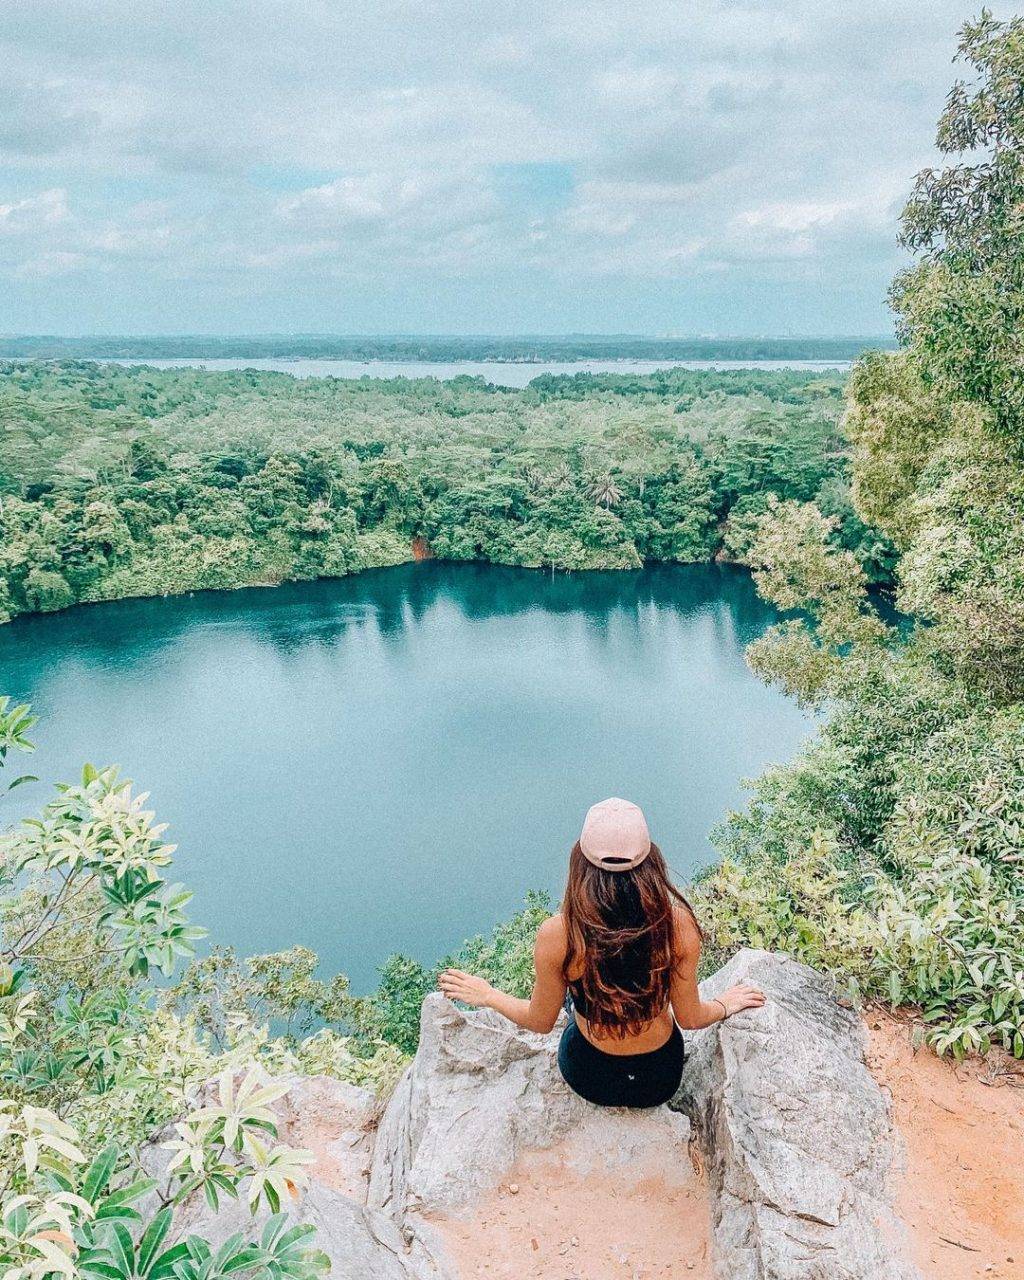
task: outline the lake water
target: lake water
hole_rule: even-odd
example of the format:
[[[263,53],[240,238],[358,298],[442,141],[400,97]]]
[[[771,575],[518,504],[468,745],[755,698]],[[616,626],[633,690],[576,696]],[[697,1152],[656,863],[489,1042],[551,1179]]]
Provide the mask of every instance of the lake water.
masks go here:
[[[644,806],[654,835],[681,878],[712,858],[708,830],[744,797],[740,780],[792,755],[812,725],[793,703],[760,683],[746,668],[742,651],[773,619],[744,571],[726,566],[658,566],[638,572],[558,575],[488,566],[424,562],[333,581],[80,607],[61,614],[18,619],[0,629],[0,691],[31,701],[42,717],[30,768],[44,779],[0,801],[0,822],[39,808],[54,780],[74,778],[82,762],[116,763],[146,791],[179,847],[173,874],[196,890],[191,913],[218,940],[250,954],[302,943],[320,951],[327,972],[348,971],[359,990],[373,986],[376,966],[396,949],[428,961],[514,911],[531,887],[560,892],[568,853],[588,804],[612,793]]]
[[[521,388],[542,374],[567,375],[590,373],[649,374],[663,369],[720,370],[752,369],[769,370],[789,369],[808,372],[843,371],[851,367],[851,361],[737,361],[721,360],[663,361],[632,359],[522,363],[474,361],[438,362],[361,361],[337,359],[210,358],[202,359],[171,358],[141,361],[118,359],[103,362],[130,366],[142,363],[160,369],[194,367],[217,371],[248,369],[282,372],[301,378],[326,377],[353,379],[364,377],[383,379],[398,377],[450,379],[463,375],[480,377],[497,386]]]

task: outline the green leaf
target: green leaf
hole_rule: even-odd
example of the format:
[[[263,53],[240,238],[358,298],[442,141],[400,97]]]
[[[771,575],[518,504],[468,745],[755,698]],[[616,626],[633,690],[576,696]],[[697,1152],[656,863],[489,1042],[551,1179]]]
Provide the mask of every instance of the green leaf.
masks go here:
[[[113,1222],[111,1226],[111,1251],[116,1265],[124,1277],[132,1277],[134,1273],[134,1262],[135,1256],[134,1243],[128,1230],[119,1222]]]
[[[294,1226],[284,1233],[276,1243],[274,1249],[278,1255],[290,1248],[295,1243],[315,1233],[315,1227],[311,1224],[301,1223]]]
[[[262,1250],[252,1245],[249,1245],[224,1262],[219,1269],[221,1274],[225,1275],[250,1268],[258,1263],[263,1255]]]
[[[182,1241],[166,1250],[153,1260],[148,1272],[149,1280],[160,1280],[164,1277],[174,1273],[176,1263],[180,1260],[189,1257],[189,1251],[188,1242]]]
[[[38,782],[39,778],[34,775],[25,774],[16,778],[8,785],[7,790],[12,791],[16,788],[24,784],[29,783]]]
[[[193,1234],[187,1237],[185,1242],[189,1254],[197,1263],[202,1264],[209,1260],[212,1256],[212,1252],[208,1242],[203,1238]]]
[[[20,1205],[19,1207],[8,1214],[5,1219],[6,1226],[13,1236],[20,1237],[24,1235],[28,1224],[28,1210],[26,1205]]]
[[[172,1210],[168,1207],[160,1211],[154,1218],[142,1236],[138,1246],[138,1261],[137,1268],[139,1276],[146,1276],[154,1259],[170,1228],[172,1220]]]
[[[138,1216],[134,1210],[128,1208],[132,1202],[147,1194],[157,1185],[154,1179],[139,1179],[133,1183],[112,1193],[104,1199],[97,1210],[96,1218],[108,1218],[126,1216]]]
[[[119,1150],[116,1144],[110,1144],[99,1152],[90,1165],[83,1179],[80,1194],[93,1206],[106,1187],[118,1159]]]
[[[214,1271],[221,1272],[229,1259],[235,1256],[238,1251],[242,1246],[243,1238],[242,1233],[235,1233],[226,1239],[215,1254],[213,1260]]]
[[[78,1269],[82,1274],[99,1276],[104,1280],[122,1280],[122,1272],[116,1267],[100,1260],[83,1260],[79,1256],[78,1263]]]
[[[264,1250],[270,1250],[285,1224],[287,1219],[285,1214],[274,1213],[264,1226],[261,1236],[261,1245]]]

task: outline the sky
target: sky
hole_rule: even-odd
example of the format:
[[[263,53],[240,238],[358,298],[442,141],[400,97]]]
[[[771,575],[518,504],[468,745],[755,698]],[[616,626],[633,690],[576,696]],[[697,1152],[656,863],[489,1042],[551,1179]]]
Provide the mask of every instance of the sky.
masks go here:
[[[903,260],[896,246],[897,218],[917,170],[935,162],[934,126],[954,77],[955,32],[973,10],[958,0],[435,0],[33,0],[0,6],[0,318],[1,333],[587,333],[877,335],[891,330],[885,288]],[[998,17],[1017,6],[993,4]]]

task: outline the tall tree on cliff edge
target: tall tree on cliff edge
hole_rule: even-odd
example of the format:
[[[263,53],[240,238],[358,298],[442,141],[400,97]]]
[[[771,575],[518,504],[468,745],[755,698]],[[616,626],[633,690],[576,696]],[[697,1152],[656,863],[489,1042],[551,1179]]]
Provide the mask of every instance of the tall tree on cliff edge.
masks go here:
[[[922,171],[903,216],[901,242],[922,254],[920,263],[897,279],[891,297],[908,355],[881,361],[892,375],[876,387],[870,364],[855,381],[849,425],[860,448],[855,482],[860,506],[905,541],[901,579],[904,606],[938,625],[937,649],[944,647],[953,667],[1003,701],[1024,698],[1024,268],[1024,18],[998,24],[987,11],[961,32],[960,56],[974,71],[974,81],[955,84],[940,120],[937,141],[942,152],[956,159],[946,169]],[[889,439],[885,429],[891,395],[905,400],[903,440]],[[891,492],[894,476],[904,477],[904,491]],[[908,446],[917,453],[907,466]]]
[[[858,363],[850,382],[845,423],[854,447],[853,499],[860,518],[888,533],[898,549],[897,603],[914,621],[913,632],[882,626],[870,608],[858,563],[834,544],[834,522],[811,504],[773,502],[750,555],[763,594],[784,608],[805,610],[814,620],[785,623],[751,649],[752,665],[812,704],[829,706],[829,718],[818,739],[797,761],[760,779],[748,815],[733,817],[721,835],[727,861],[707,883],[707,906],[724,946],[743,940],[785,947],[844,976],[863,992],[921,1006],[935,1048],[960,1054],[999,1045],[1024,1058],[1024,345],[1024,18],[998,23],[986,12],[961,30],[958,56],[971,70],[971,80],[955,84],[939,123],[938,144],[951,164],[920,173],[902,219],[902,242],[920,255],[916,265],[896,278],[891,294],[905,348],[897,354],[874,353]]]

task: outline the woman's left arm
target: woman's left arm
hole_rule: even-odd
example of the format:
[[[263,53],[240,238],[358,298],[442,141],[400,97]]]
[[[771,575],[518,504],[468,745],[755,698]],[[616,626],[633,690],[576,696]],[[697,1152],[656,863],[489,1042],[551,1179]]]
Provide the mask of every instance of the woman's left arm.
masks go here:
[[[552,916],[538,930],[534,950],[535,978],[533,991],[529,1000],[513,997],[491,986],[485,979],[454,969],[445,970],[440,974],[439,985],[445,997],[475,1006],[492,1008],[519,1026],[532,1032],[547,1033],[554,1027],[565,998],[566,984],[562,970],[566,946],[565,933],[559,916]]]

